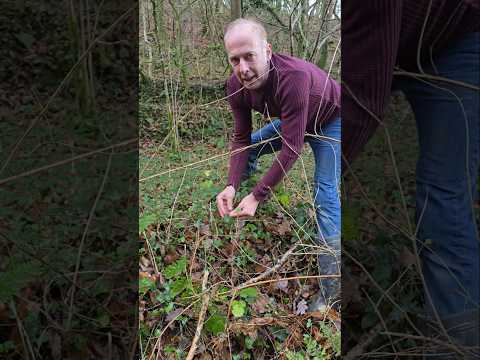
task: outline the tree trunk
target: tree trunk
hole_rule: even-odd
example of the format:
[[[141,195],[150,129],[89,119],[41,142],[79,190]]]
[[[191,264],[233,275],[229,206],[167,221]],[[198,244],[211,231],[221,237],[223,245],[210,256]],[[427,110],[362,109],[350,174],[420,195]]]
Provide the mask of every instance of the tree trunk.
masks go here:
[[[72,50],[75,55],[74,59],[78,59],[83,56],[84,57],[75,75],[75,89],[77,105],[79,112],[83,114],[88,114],[95,111],[95,99],[94,76],[93,65],[91,57],[91,53],[85,54],[89,45],[93,38],[91,31],[90,17],[89,15],[88,0],[75,1],[71,0],[68,4],[69,10],[69,22],[70,34],[72,42]]]
[[[241,0],[231,0],[231,21],[233,21],[236,19],[240,18],[242,14],[241,15],[242,9],[241,4]]]
[[[163,0],[151,0],[152,8],[153,12],[153,16],[155,27],[157,50],[159,54],[162,52],[162,47],[165,43],[166,39],[165,38],[164,22],[163,15],[164,9]]]

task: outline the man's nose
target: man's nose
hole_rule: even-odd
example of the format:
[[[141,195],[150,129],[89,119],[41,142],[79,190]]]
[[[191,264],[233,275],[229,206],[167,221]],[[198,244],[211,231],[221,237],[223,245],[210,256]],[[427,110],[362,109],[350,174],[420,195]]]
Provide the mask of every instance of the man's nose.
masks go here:
[[[248,64],[245,60],[241,59],[240,58],[239,67],[241,73],[245,73],[248,72],[249,69]]]

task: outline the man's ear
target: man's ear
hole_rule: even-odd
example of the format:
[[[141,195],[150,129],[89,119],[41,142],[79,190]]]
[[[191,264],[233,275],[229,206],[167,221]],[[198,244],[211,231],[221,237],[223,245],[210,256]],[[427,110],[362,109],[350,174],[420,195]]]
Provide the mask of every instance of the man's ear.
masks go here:
[[[271,60],[272,54],[272,48],[270,43],[268,43],[266,44],[266,48],[267,56],[268,60]]]

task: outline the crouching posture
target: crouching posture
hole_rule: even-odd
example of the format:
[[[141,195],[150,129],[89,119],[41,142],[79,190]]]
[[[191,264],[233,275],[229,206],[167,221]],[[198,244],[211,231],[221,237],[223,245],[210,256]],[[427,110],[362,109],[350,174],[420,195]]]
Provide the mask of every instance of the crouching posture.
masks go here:
[[[227,26],[224,37],[225,46],[233,72],[227,83],[228,100],[234,117],[234,130],[231,146],[232,151],[227,186],[216,198],[220,216],[244,217],[255,215],[258,204],[266,200],[272,190],[292,167],[302,151],[305,142],[309,143],[315,158],[315,165],[313,193],[318,231],[318,243],[321,254],[318,258],[320,275],[340,275],[341,227],[340,196],[339,188],[341,173],[340,159],[341,153],[340,86],[323,71],[307,61],[281,54],[273,53],[263,26],[254,20],[238,19]],[[242,179],[250,176],[257,168],[257,161],[260,156],[277,151],[273,164],[248,195],[242,199],[237,207],[233,208],[235,194]],[[310,311],[324,310],[328,305],[339,307],[340,293],[340,277],[331,277],[320,281],[320,292],[310,304]],[[252,109],[263,114],[264,118],[271,120],[268,124],[252,134]]]

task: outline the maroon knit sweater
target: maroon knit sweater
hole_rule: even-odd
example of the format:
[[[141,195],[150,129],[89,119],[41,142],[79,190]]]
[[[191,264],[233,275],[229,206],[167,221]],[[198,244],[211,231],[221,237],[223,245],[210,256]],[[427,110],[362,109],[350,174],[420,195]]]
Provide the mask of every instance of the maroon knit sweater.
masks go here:
[[[261,89],[253,90],[241,89],[241,85],[233,73],[227,82],[227,95],[231,95],[228,100],[234,116],[234,131],[231,143],[231,150],[235,151],[251,144],[252,119],[251,110],[255,110],[263,114],[265,118],[280,118],[282,122],[282,148],[271,167],[254,188],[252,192],[256,199],[260,201],[265,199],[273,187],[278,184],[295,162],[302,150],[306,133],[315,133],[315,129],[319,130],[319,125],[327,122],[340,115],[340,86],[324,72],[314,65],[304,60],[281,54],[273,54],[270,63],[270,69],[267,80]],[[250,149],[233,154],[230,159],[228,184],[237,189],[246,166]]]
[[[430,63],[430,59],[452,42],[468,33],[480,30],[480,0],[364,0],[360,2],[351,0],[343,0],[342,5],[342,152],[346,160],[350,161],[358,154],[377,128],[384,114],[390,95],[394,69],[414,72],[418,72],[417,55],[423,68]]]

